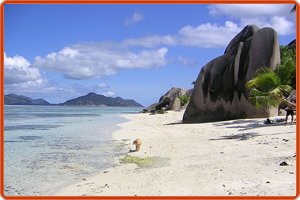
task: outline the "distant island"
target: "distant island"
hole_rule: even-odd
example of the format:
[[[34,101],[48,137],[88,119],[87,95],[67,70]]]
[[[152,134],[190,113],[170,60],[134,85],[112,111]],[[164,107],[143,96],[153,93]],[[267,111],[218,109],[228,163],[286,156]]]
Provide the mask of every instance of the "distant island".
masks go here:
[[[126,100],[120,97],[112,98],[114,97],[108,97],[94,93],[90,93],[84,96],[78,97],[79,98],[69,100],[64,103],[58,105],[67,106],[101,106],[120,107],[143,107],[142,105],[133,100]]]
[[[133,100],[127,100],[120,97],[112,98],[114,97],[108,97],[94,93],[91,92],[84,96],[69,100],[63,103],[57,104],[51,104],[45,100],[41,98],[42,99],[33,99],[25,96],[19,95],[14,94],[4,95],[4,105],[47,105],[68,106],[98,106],[119,107],[143,107],[142,105]]]
[[[38,99],[33,99],[25,96],[13,94],[8,94],[10,95],[4,95],[4,105],[50,105],[50,103],[43,99],[42,98]]]

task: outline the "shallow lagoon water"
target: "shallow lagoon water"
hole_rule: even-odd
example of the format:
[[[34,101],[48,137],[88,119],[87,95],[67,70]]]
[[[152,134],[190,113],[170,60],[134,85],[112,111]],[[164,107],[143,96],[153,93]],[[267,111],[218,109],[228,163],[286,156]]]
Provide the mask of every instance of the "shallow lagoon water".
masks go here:
[[[37,106],[4,106],[4,196],[24,196],[49,195],[58,188],[81,180],[82,178],[91,176],[109,167],[113,166],[113,158],[119,154],[125,153],[125,149],[116,148],[111,139],[111,135],[118,127],[115,125],[126,121],[118,114],[133,113],[137,113],[141,108],[88,107]]]

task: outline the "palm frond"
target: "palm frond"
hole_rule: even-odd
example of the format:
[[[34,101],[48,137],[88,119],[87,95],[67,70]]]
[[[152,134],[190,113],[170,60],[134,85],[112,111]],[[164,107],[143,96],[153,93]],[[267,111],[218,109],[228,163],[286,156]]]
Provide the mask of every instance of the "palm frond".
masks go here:
[[[288,95],[292,92],[293,88],[289,85],[282,85],[278,86],[278,88],[282,94],[282,96],[286,96],[284,97],[290,96]]]
[[[246,87],[249,89],[255,86],[255,81],[256,80],[252,79],[246,83]]]
[[[255,88],[250,89],[249,98],[250,103],[256,107],[257,108],[264,107],[262,106],[268,105],[276,107],[277,106],[281,103],[281,99],[276,93],[270,92],[264,92],[260,91]]]
[[[254,80],[255,83],[252,83],[256,86],[255,87],[261,90],[266,92],[271,90],[275,88],[279,85],[281,85],[281,81],[279,77],[272,71],[266,70],[262,70],[257,76]]]
[[[255,72],[255,76],[259,76],[257,75],[268,73],[273,71],[269,68],[267,67],[260,67],[262,68],[258,68]]]
[[[291,61],[286,59],[284,65],[280,65],[274,70],[267,67],[263,67],[256,70],[255,77],[246,83],[246,87],[251,90],[249,92],[248,98],[251,104],[258,108],[265,106],[270,106],[277,107],[281,103],[283,98],[289,95],[292,90],[292,87],[284,83],[288,82],[287,78],[290,73],[291,69],[287,64]]]

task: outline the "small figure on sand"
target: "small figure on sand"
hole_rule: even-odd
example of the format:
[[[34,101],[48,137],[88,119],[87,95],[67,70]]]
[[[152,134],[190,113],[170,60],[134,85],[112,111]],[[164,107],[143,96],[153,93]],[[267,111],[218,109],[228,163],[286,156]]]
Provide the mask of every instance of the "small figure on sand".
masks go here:
[[[287,122],[285,122],[287,125],[288,116],[291,115],[291,123],[293,123],[294,113],[294,111],[296,107],[294,106],[295,104],[295,102],[293,98],[291,101],[291,104],[288,104],[286,111],[286,117],[285,121]]]
[[[137,139],[133,141],[133,145],[136,145],[136,151],[139,151],[140,149],[141,144],[142,146],[142,141],[139,139]]]

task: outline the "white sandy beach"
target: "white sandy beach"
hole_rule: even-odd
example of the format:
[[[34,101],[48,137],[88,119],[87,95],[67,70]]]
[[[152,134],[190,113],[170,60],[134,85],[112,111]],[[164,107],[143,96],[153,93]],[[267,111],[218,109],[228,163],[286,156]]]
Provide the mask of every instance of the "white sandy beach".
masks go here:
[[[125,157],[116,158],[116,166],[106,170],[98,175],[87,179],[64,188],[52,195],[60,196],[191,196],[296,196],[296,124],[285,123],[265,125],[262,123],[264,119],[237,120],[198,124],[181,124],[183,111],[176,112],[172,111],[162,115],[136,114],[123,116],[131,121],[118,125],[122,127],[112,135],[116,143],[123,143],[128,150],[128,154],[133,157],[161,157],[162,162],[158,162],[158,167],[141,167],[133,163],[120,164],[120,159]],[[140,138],[143,142],[140,152],[129,152],[135,148],[132,144],[133,139]],[[279,165],[284,161],[288,164],[284,166]]]

